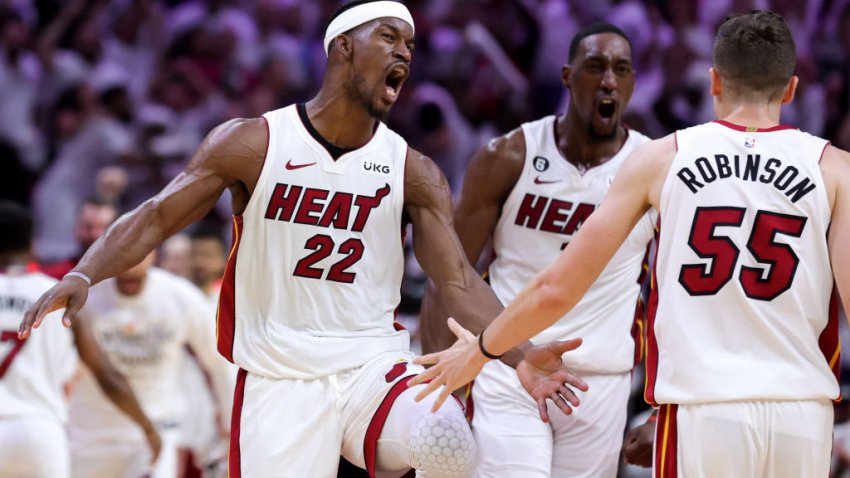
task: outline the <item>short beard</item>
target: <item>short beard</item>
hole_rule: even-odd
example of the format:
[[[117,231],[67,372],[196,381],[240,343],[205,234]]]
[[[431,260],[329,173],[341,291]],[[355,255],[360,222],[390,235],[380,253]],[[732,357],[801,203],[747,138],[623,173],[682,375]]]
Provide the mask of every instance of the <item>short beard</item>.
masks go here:
[[[619,121],[615,124],[610,133],[604,134],[600,134],[595,131],[592,120],[587,123],[587,134],[589,139],[595,142],[609,142],[615,140],[619,129]]]
[[[384,121],[390,111],[382,112],[375,109],[373,102],[374,95],[370,95],[366,86],[366,80],[363,76],[356,72],[354,72],[351,80],[349,93],[357,103],[359,103],[367,112],[370,116],[380,121]]]

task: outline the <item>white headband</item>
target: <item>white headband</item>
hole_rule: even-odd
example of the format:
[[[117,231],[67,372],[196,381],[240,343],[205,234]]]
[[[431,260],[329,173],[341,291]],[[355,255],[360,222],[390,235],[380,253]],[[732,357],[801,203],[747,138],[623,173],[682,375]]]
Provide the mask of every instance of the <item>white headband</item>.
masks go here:
[[[345,11],[335,18],[329,25],[326,31],[324,39],[324,46],[329,56],[330,44],[337,36],[363,24],[378,18],[387,17],[392,17],[397,18],[409,24],[414,31],[414,23],[411,15],[406,6],[401,3],[394,1],[377,1],[359,5]]]

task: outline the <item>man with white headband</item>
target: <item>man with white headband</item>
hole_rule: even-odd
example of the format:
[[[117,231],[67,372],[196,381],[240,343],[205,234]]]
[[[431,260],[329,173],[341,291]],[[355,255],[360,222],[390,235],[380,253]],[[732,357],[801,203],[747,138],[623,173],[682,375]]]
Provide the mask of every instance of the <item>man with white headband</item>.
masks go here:
[[[232,194],[234,242],[225,272],[218,306],[218,350],[239,367],[231,426],[230,477],[334,477],[340,455],[373,475],[377,470],[402,472],[414,467],[420,477],[467,477],[475,458],[475,445],[460,406],[455,402],[432,414],[430,402],[416,403],[413,398],[423,386],[408,390],[407,381],[423,369],[412,364],[408,333],[393,326],[403,269],[403,232],[408,221],[414,226],[413,249],[421,265],[442,292],[448,312],[467,321],[486,323],[502,309],[498,300],[466,260],[453,228],[449,187],[437,166],[382,123],[409,75],[414,28],[410,13],[399,2],[354,2],[340,8],[331,19],[326,38],[328,62],[321,89],[310,101],[266,113],[261,118],[231,120],[211,131],[187,168],[160,193],[116,222],[58,285],[46,293],[28,312],[21,326],[22,339],[51,311],[67,306],[63,320],[68,324],[85,301],[89,287],[136,264],[164,239],[206,214],[226,188]],[[538,394],[574,379],[564,369],[559,355],[544,347],[527,351],[525,360],[540,372],[530,380]]]

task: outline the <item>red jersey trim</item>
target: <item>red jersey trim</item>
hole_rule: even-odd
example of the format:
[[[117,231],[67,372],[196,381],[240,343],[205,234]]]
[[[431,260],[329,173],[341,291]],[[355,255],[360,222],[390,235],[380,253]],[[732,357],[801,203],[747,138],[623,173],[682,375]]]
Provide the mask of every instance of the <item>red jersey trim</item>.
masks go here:
[[[660,216],[657,222],[655,235],[656,239],[656,252],[650,282],[650,289],[649,300],[647,305],[646,322],[646,354],[645,358],[646,378],[644,397],[646,402],[652,406],[657,406],[655,399],[655,390],[658,368],[658,350],[657,339],[654,333],[655,321],[659,299],[658,294],[657,274],[656,273],[658,252],[660,248]]]
[[[677,448],[678,443],[677,430],[677,413],[678,405],[674,404],[665,404],[660,407],[656,425],[655,446],[654,474],[655,478],[676,478],[677,474]]]
[[[818,345],[828,365],[836,379],[840,384],[840,364],[841,346],[839,338],[839,305],[838,294],[834,288],[829,302],[828,315],[828,321],[826,326],[821,333],[818,339]],[[840,401],[842,397],[840,395],[835,401]]]
[[[243,405],[245,384],[247,375],[247,371],[243,369],[239,369],[237,375],[233,404],[231,423],[231,432],[228,461],[228,478],[241,478],[241,468],[240,437],[241,415]]]
[[[366,468],[371,478],[375,478],[377,453],[377,443],[392,406],[399,395],[409,388],[406,383],[416,375],[409,375],[398,380],[389,390],[373,416],[366,430],[364,442],[364,456]]]
[[[821,162],[827,149],[831,144],[831,141],[827,141],[827,143],[825,144],[818,161],[818,165]]]
[[[243,218],[239,216],[233,216],[232,239],[232,244],[221,285],[216,321],[217,325],[216,332],[217,348],[220,354],[229,361],[233,363],[233,351],[235,332],[235,274],[239,245],[242,236]]]
[[[757,128],[744,126],[736,124],[723,120],[718,119],[713,121],[714,122],[727,127],[734,130],[738,131],[747,132],[769,132],[785,130],[794,130],[799,129],[793,126],[787,125],[782,125],[782,124],[767,128]]]
[[[641,288],[638,294],[631,333],[634,343],[634,365],[637,365],[644,358],[646,345],[644,337],[645,337],[646,314],[647,311],[645,302],[642,295],[643,291],[644,282],[649,271],[649,259],[651,246],[651,242],[647,247],[642,263],[641,272],[637,281]]]

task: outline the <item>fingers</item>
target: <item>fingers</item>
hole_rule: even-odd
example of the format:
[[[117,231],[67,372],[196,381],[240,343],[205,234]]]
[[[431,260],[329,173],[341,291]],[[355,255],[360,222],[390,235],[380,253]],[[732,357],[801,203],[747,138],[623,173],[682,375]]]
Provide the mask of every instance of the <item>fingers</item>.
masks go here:
[[[27,338],[29,336],[32,325],[34,313],[33,311],[37,304],[35,304],[27,310],[21,323],[19,327],[18,334],[18,338],[22,340]]]
[[[443,387],[443,388],[437,399],[433,405],[431,411],[433,413],[439,410],[439,409],[447,398],[448,398],[451,393],[448,387]]]
[[[552,342],[550,346],[552,347],[553,351],[561,355],[569,351],[574,350],[580,346],[583,342],[582,338],[568,339],[570,340]]]
[[[566,373],[564,379],[563,377],[563,382],[572,386],[586,393],[589,389],[589,385],[580,378],[569,373]]]
[[[476,336],[461,326],[453,317],[449,317],[447,321],[448,327],[454,334],[458,339],[463,340],[474,340]]]
[[[541,420],[545,423],[549,423],[550,419],[548,412],[548,407],[545,399],[536,399],[539,413]]]
[[[562,384],[559,389],[559,393],[562,398],[574,407],[578,407],[581,403],[579,397],[571,390]]]
[[[22,339],[29,337],[32,329],[40,326],[43,319],[47,313],[44,306],[47,301],[43,298],[42,298],[34,304],[26,313],[19,330],[19,337]]]
[[[72,319],[74,318],[81,308],[81,304],[72,296],[68,301],[68,304],[66,308],[62,318],[62,322],[65,327],[70,327]]]
[[[444,352],[436,352],[429,354],[425,355],[414,358],[413,363],[421,365],[433,365],[438,363]]]
[[[439,380],[434,379],[427,383],[425,388],[416,395],[415,401],[419,402],[439,388],[441,384]],[[408,384],[409,387],[415,385],[412,379]],[[421,375],[414,378],[417,379],[423,375]],[[422,384],[422,381],[418,382]],[[431,370],[427,371],[430,372]]]

